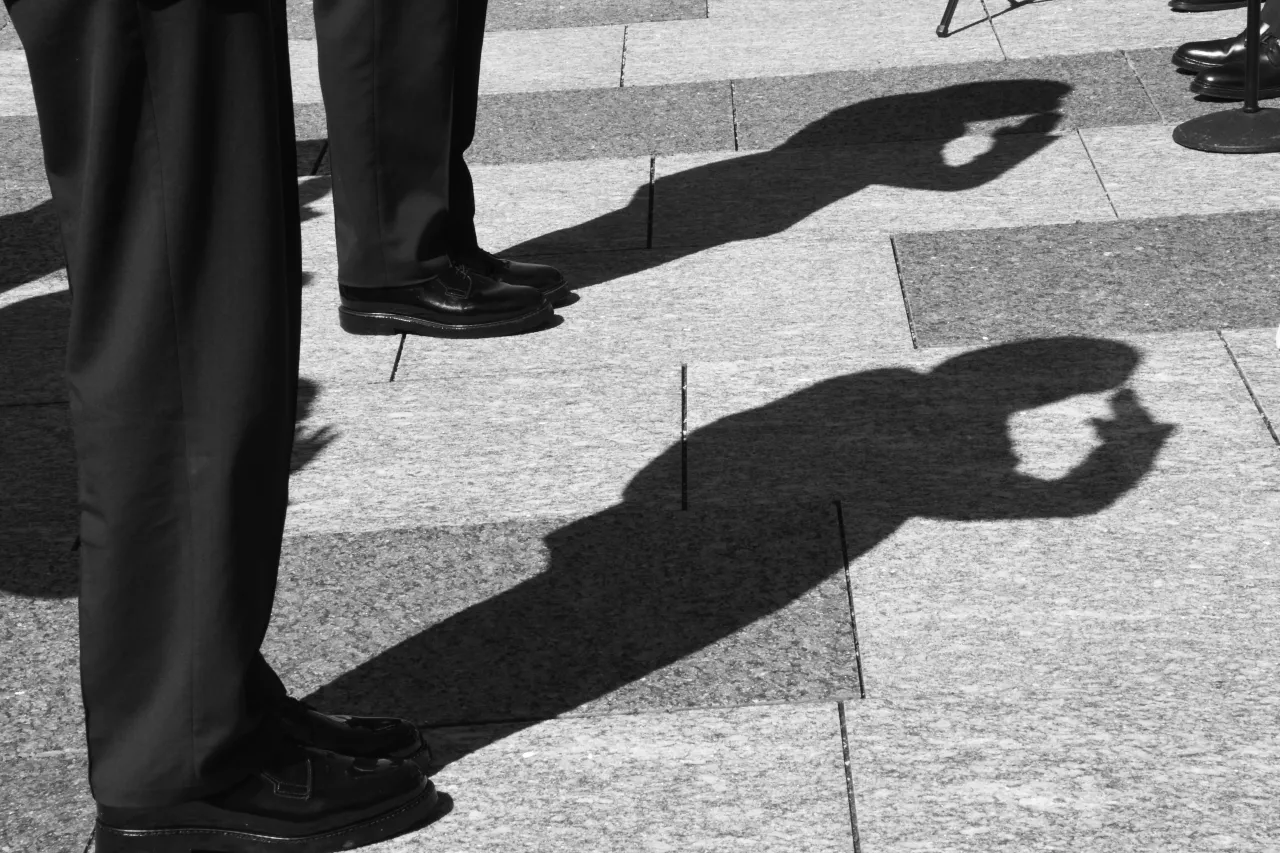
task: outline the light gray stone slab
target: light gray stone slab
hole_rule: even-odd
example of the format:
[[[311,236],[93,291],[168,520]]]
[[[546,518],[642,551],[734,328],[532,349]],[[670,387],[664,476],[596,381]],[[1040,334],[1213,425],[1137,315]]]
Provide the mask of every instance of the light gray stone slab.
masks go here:
[[[41,758],[62,750],[81,750],[85,747],[83,711],[79,679],[77,602],[74,598],[76,556],[64,545],[55,553],[47,553],[50,570],[32,552],[29,541],[20,544],[26,554],[15,559],[12,535],[0,539],[5,568],[0,597],[0,651],[5,661],[5,674],[0,686],[0,754],[4,760]],[[57,581],[66,597],[32,598],[28,594],[54,589],[37,590],[36,575],[61,574]],[[25,594],[14,594],[13,587],[19,571],[26,575],[19,586]]]
[[[1239,105],[1196,96],[1188,88],[1197,75],[1181,71],[1170,62],[1177,45],[1159,47],[1124,51],[1125,56],[1155,108],[1159,111],[1162,121],[1168,124],[1175,124],[1201,115],[1233,109],[1239,109]],[[1223,30],[1211,37],[1216,39],[1226,37],[1237,31]],[[1245,28],[1242,21],[1239,28]]]
[[[658,157],[654,190],[654,246],[711,245],[783,233],[841,239],[917,230],[961,229],[1115,218],[1078,137],[1026,135],[987,137],[968,136],[949,142],[922,142],[829,149],[777,149],[765,152]]]
[[[290,78],[293,94],[294,105],[309,104],[323,104],[323,99],[319,79],[317,47],[314,38],[291,38],[288,42],[288,50],[290,62]]]
[[[486,35],[483,54],[479,90],[482,94],[616,87],[620,86],[625,26],[606,26],[497,32]]]
[[[481,246],[493,252],[518,255],[644,248],[647,240],[650,157],[482,166],[472,167],[477,211],[475,222]]]
[[[707,13],[707,0],[495,0],[489,4],[486,25],[487,31],[560,28],[609,25],[635,22],[705,18]]]
[[[1274,176],[1280,166],[1280,154],[1230,156],[1194,151],[1174,143],[1168,125],[1088,129],[1080,131],[1118,215],[1124,218],[1203,214],[1280,208],[1280,190],[1275,185]]]
[[[690,506],[769,503],[795,497],[845,500],[848,513],[865,515],[868,548],[913,513],[952,518],[1061,517],[1097,512],[1119,498],[1147,472],[1198,473],[1252,470],[1257,454],[1271,452],[1274,444],[1216,333],[1140,337],[1129,342],[1062,338],[968,351],[869,352],[816,359],[773,359],[761,362],[690,364],[688,372],[688,493]]]
[[[397,336],[361,336],[349,334],[340,328],[338,318],[339,295],[331,177],[300,179],[299,190],[301,204],[303,261],[302,324],[300,374],[305,380],[320,386],[347,383],[384,383],[390,380],[400,342]]]
[[[639,85],[811,73],[893,65],[904,66],[1003,59],[992,30],[986,25],[969,28],[945,40],[932,36],[942,9],[923,4],[887,4],[866,0],[793,2],[789,0],[762,0],[758,2],[728,2],[713,4],[709,20],[638,24],[627,27],[625,85]],[[964,0],[956,14],[956,29],[984,17],[980,3]],[[869,44],[894,45],[890,50],[867,49]]]
[[[4,761],[0,766],[0,851],[11,853],[34,851],[41,853],[85,853],[93,830],[95,809],[89,790],[87,760],[83,753],[65,753],[38,758]]]
[[[646,850],[757,851],[846,853],[853,845],[836,706],[823,704],[544,722],[479,748],[500,734],[480,728],[447,733],[456,750],[471,752],[434,776],[437,786],[452,797],[453,812],[419,833],[369,848],[372,853],[415,853],[419,851],[501,849],[513,853],[552,851]]]
[[[589,512],[605,508],[618,500],[632,475],[679,438],[679,372],[649,368],[567,371],[552,367],[544,372],[476,377],[445,377],[379,385],[337,385],[311,403],[302,429],[321,438],[308,465],[291,482],[290,533],[363,530]],[[656,507],[678,506],[679,470],[651,499]],[[295,452],[312,453],[304,440]]]
[[[0,49],[0,116],[36,116],[34,95],[32,90],[27,62],[24,51],[19,49]]]
[[[1268,421],[1273,431],[1280,432],[1280,342],[1277,338],[1277,328],[1272,327],[1263,329],[1224,330],[1221,334],[1235,359],[1257,405]]]
[[[700,707],[723,707],[844,698],[859,693],[854,648],[835,514],[830,504],[792,505],[747,511],[658,511],[645,508],[654,491],[668,480],[671,468],[663,457],[635,476],[622,503],[591,515],[295,538],[287,541],[275,615],[265,653],[290,687],[320,707],[397,715],[434,726]]]
[[[1166,4],[1157,0],[1117,3],[1112,0],[1075,0],[1023,3],[1011,8],[1003,6],[1002,0],[994,0],[987,4],[992,13],[992,23],[1008,58],[1019,58],[1092,52],[1104,50],[1157,47],[1190,41],[1221,38],[1238,33],[1244,28],[1245,16],[1243,9],[1211,13],[1183,14],[1171,13]]]
[[[1020,687],[1085,690],[1092,693],[1155,688],[1188,696],[1248,693],[1280,676],[1280,623],[1273,614],[1280,599],[1280,575],[1274,564],[1279,469],[1274,451],[1258,454],[1251,471],[1191,476],[1152,475],[1108,509],[1081,518],[974,523],[913,519],[852,566],[851,576],[868,695],[886,697],[967,691],[991,694]]]
[[[895,851],[1060,851],[1207,850],[1270,851],[1280,830],[1273,793],[1280,780],[1280,748],[1275,725],[1280,702],[1267,684],[1257,696],[1225,698],[1133,689],[1112,691],[1042,690],[995,694],[926,695],[850,704],[848,718],[854,788],[862,849],[868,853]]]

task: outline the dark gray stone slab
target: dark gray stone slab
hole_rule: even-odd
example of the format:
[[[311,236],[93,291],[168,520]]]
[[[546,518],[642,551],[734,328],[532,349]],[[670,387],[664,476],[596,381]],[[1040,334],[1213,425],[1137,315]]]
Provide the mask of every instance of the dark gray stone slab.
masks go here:
[[[532,162],[734,149],[733,124],[729,85],[723,82],[644,87],[493,95],[481,98],[476,139],[469,153],[470,163]]]
[[[1126,56],[1160,115],[1160,120],[1166,123],[1176,123],[1205,114],[1239,107],[1235,104],[1201,97],[1193,94],[1189,89],[1190,83],[1195,79],[1195,75],[1179,71],[1170,61],[1176,46],[1125,51]],[[1227,31],[1224,36],[1233,34]]]
[[[745,149],[771,148],[786,142],[789,146],[840,145],[919,139],[941,139],[1017,126],[1017,133],[1071,130],[1080,127],[1141,124],[1160,120],[1121,52],[1039,59],[908,67],[741,80],[733,84],[739,146]]]
[[[704,18],[708,16],[707,0],[491,0],[488,10],[486,29],[490,31],[499,30],[542,29]]]
[[[61,234],[47,184],[19,183],[2,182],[0,188],[0,292],[39,279],[65,268]]]
[[[47,543],[57,542],[68,548],[74,540],[76,529],[76,473],[70,425],[65,404],[39,406],[0,406],[0,435],[5,435],[0,451],[0,494],[5,498],[0,503],[0,529],[23,541]]]
[[[0,182],[27,182],[44,185],[47,181],[44,166],[38,119],[34,116],[0,116],[0,151],[5,152],[0,159]]]
[[[588,517],[299,538],[287,542],[273,627],[265,651],[294,691],[311,691],[323,707],[388,711],[437,724],[549,718],[556,716],[826,699],[856,694],[858,687],[837,527],[830,505],[723,512],[635,512],[626,503]]]
[[[1271,326],[1280,315],[1280,286],[1269,248],[1280,242],[1280,211],[1253,212],[1020,228],[909,234],[894,239],[916,338],[922,347],[1071,334],[1135,333]]]
[[[86,853],[93,829],[95,807],[89,792],[86,756],[81,753],[65,753],[57,755],[0,762],[0,850],[31,853]]]

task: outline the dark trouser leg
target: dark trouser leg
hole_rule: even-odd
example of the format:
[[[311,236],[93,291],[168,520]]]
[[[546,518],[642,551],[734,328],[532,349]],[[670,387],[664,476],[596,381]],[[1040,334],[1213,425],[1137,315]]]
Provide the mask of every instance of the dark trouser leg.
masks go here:
[[[1262,8],[1261,15],[1261,22],[1268,27],[1270,32],[1275,33],[1280,32],[1280,0],[1275,0],[1275,2],[1265,2]]]
[[[118,807],[152,807],[208,795],[252,773],[264,706],[278,689],[258,654],[271,611],[286,505],[296,389],[301,261],[291,99],[283,4],[277,0],[10,0],[10,12],[30,65],[54,205],[60,218],[73,292],[67,371],[80,477],[82,586],[80,606],[82,675],[93,793],[102,804]]]
[[[462,3],[459,12],[453,114],[450,155],[449,212],[449,247],[452,252],[463,255],[478,248],[474,222],[475,210],[474,185],[463,156],[475,137],[481,60],[488,0],[474,0]]]
[[[411,283],[431,276],[445,263],[448,252],[449,158],[458,0],[314,0],[320,76],[327,117],[333,181],[340,284],[356,287],[384,287]]]

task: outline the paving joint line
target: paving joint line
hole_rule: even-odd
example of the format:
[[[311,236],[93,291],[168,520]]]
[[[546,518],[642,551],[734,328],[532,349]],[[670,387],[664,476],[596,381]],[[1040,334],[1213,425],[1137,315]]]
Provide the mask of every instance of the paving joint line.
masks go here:
[[[309,174],[309,177],[316,177],[323,163],[329,147],[329,140],[326,138],[323,143],[322,147],[313,167]]]
[[[852,846],[854,853],[861,853],[860,835],[858,825],[852,767],[852,761],[849,740],[845,702],[841,701],[837,704],[847,795],[849,808],[849,816],[852,838]]]
[[[731,117],[733,133],[733,150],[736,152],[740,150],[739,137],[739,129],[736,108],[736,92],[735,81],[731,80],[729,82],[730,95]]]
[[[906,287],[895,236],[890,235],[890,242],[902,300],[912,344],[914,350],[919,350],[920,347],[915,328],[914,321]]]
[[[654,217],[656,186],[656,154],[651,154],[648,190],[648,199],[646,244],[644,248],[648,250],[653,248]]]
[[[1120,52],[1140,86],[1146,95],[1150,104],[1162,123],[1166,124],[1170,123],[1169,117],[1165,116],[1156,103],[1144,81],[1138,72],[1137,68],[1127,50],[1122,49]]]
[[[1075,132],[1090,163],[1091,167],[1109,205],[1113,211],[1113,215],[1116,221],[1120,221],[1118,211],[1115,207],[1108,190],[1089,149],[1084,139],[1080,128],[1076,128]]]
[[[404,348],[407,334],[402,333],[390,376],[388,381],[393,384],[396,380],[396,377]]]
[[[624,25],[623,30],[620,67],[619,84],[618,88],[625,88],[625,70],[627,42],[627,36],[630,25]]]
[[[1233,365],[1262,420],[1273,440],[1276,444],[1280,446],[1280,437],[1277,433],[1260,400],[1255,393],[1247,376],[1221,329],[1217,333]]]
[[[842,563],[844,573],[849,612],[849,620],[853,638],[855,665],[858,678],[859,694],[860,699],[867,699],[866,694],[860,643],[857,627],[852,578],[847,540],[846,529],[841,501],[837,499],[834,503],[837,524],[840,540]]]
[[[687,440],[688,432],[687,428],[688,420],[688,363],[681,363],[681,415],[680,438],[681,460],[681,511],[688,511],[688,449]]]

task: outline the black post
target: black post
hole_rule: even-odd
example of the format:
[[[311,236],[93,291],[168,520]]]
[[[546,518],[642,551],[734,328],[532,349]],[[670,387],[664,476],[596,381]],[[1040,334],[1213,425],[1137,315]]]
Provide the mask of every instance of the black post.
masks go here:
[[[1241,109],[1218,112],[1193,119],[1178,126],[1173,133],[1174,141],[1185,147],[1208,152],[1223,153],[1269,153],[1280,152],[1280,110],[1259,107],[1258,101],[1261,0],[1248,0],[1246,40],[1244,105]]]
[[[958,5],[959,0],[948,0],[941,22],[936,31],[937,37],[944,38],[949,35],[949,28]]]

